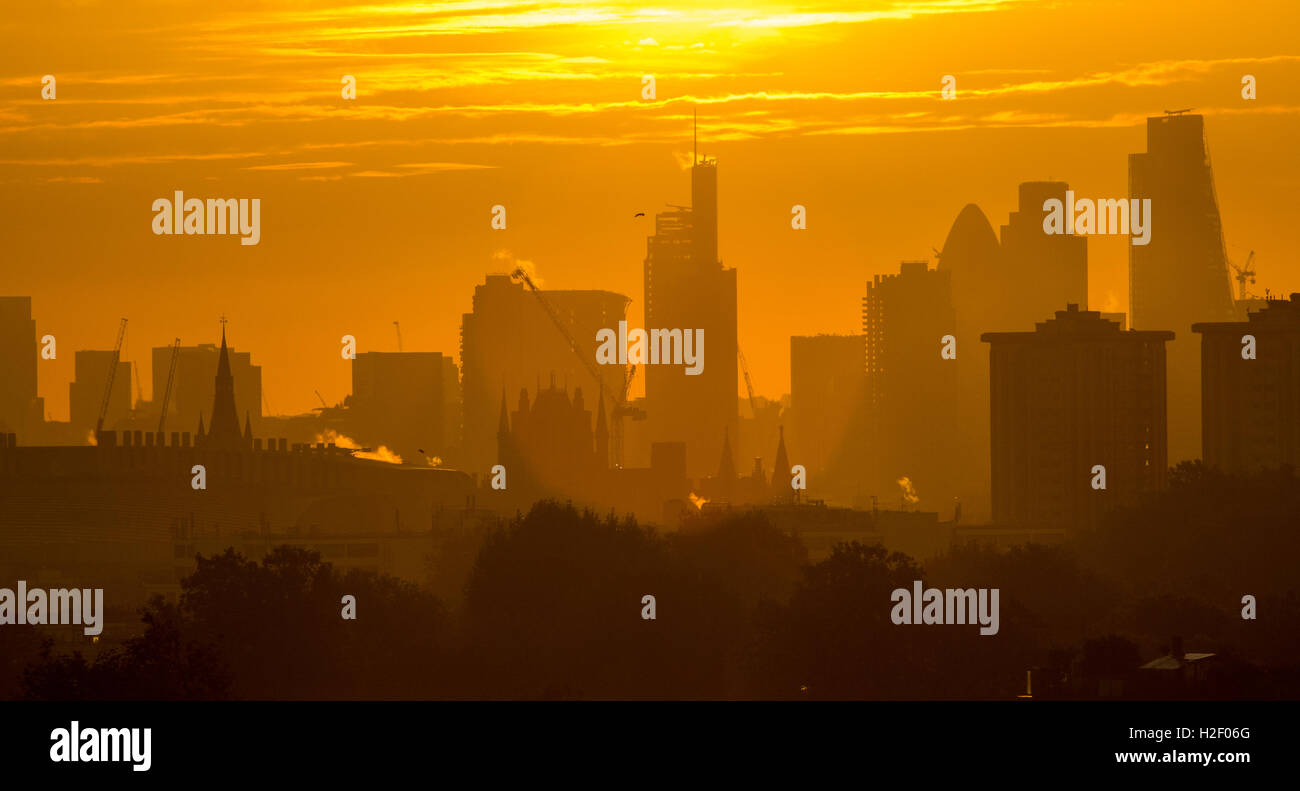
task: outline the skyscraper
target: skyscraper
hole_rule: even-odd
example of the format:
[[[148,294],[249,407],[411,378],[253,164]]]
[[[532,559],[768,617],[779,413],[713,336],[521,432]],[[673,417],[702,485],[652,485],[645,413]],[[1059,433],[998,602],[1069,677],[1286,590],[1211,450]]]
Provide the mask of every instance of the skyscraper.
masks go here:
[[[70,421],[71,426],[78,436],[83,439],[95,430],[102,406],[110,368],[116,355],[110,350],[77,350],[74,355],[74,379],[69,385]],[[119,359],[103,426],[104,430],[114,430],[130,413],[132,408],[131,387],[132,375],[131,362]]]
[[[691,169],[692,207],[674,207],[656,216],[655,234],[648,239],[644,268],[645,297],[644,314],[645,329],[703,330],[705,367],[699,375],[687,376],[681,365],[646,365],[646,388],[651,436],[657,441],[686,442],[688,473],[698,477],[716,470],[725,436],[738,437],[737,288],[736,270],[724,267],[718,257],[717,198],[717,160],[696,156]]]
[[[1030,332],[992,332],[981,336],[990,346],[993,519],[998,523],[1035,527],[1078,526],[1092,524],[1101,513],[1117,505],[1134,503],[1140,494],[1163,488],[1166,471],[1165,374],[1165,344],[1174,334],[1166,331],[1121,331],[1117,323],[1103,320],[1099,313],[1071,305]],[[1105,488],[1095,487],[1099,466],[1104,469]]]
[[[908,478],[931,509],[948,504],[957,493],[953,483],[956,416],[953,407],[956,396],[956,360],[942,356],[946,348],[954,348],[959,356],[963,348],[951,345],[944,337],[955,335],[956,321],[951,299],[950,272],[928,268],[926,261],[902,262],[899,275],[876,275],[863,300],[863,331],[866,338],[866,389],[872,424],[870,446],[876,449],[874,464],[878,470],[873,489],[882,493],[898,491],[900,478]]]
[[[956,360],[957,396],[950,408],[957,414],[957,441],[951,444],[957,458],[956,481],[966,517],[986,518],[988,513],[989,449],[989,348],[978,341],[984,332],[1029,330],[1041,316],[1050,315],[1070,304],[1087,306],[1087,237],[1070,234],[1048,234],[1043,231],[1044,202],[1050,199],[1064,200],[1069,186],[1064,181],[1021,182],[1018,191],[1018,207],[1001,227],[1000,243],[983,212],[973,203],[964,207],[954,223],[939,258],[938,269],[951,273],[959,352]]]
[[[1291,294],[1289,300],[1269,300],[1263,309],[1249,314],[1246,322],[1193,323],[1192,330],[1201,335],[1203,458],[1206,463],[1231,472],[1250,472],[1300,463],[1300,294]]]
[[[1048,199],[1065,200],[1069,185],[1064,182],[1026,182],[1019,185],[1019,206],[1001,229],[1001,245],[1005,271],[1002,287],[1007,293],[1011,314],[1004,316],[1017,329],[1028,328],[1042,316],[1064,308],[1068,304],[1075,304],[1086,310],[1088,302],[1087,236],[1068,234],[1047,234],[1043,230],[1044,204]]]
[[[1190,328],[1193,322],[1224,322],[1236,320],[1225,247],[1203,119],[1200,115],[1169,114],[1147,119],[1147,152],[1129,155],[1129,189],[1131,199],[1150,199],[1150,243],[1130,246],[1130,325],[1138,330],[1172,330],[1178,339],[1169,345],[1169,454],[1174,461],[1196,457],[1200,451],[1200,356]]]
[[[445,379],[448,372],[444,355],[436,352],[362,352],[352,362],[352,396],[350,401],[348,430],[359,443],[373,447],[386,446],[405,458],[417,456],[422,448],[425,456],[444,456],[447,450],[448,414],[445,402],[458,396],[455,369],[451,368],[451,381]]]
[[[821,498],[830,495],[845,498],[866,490],[867,433],[866,348],[864,335],[819,335],[808,337],[790,337],[791,397],[789,427],[791,446],[810,475],[809,485]],[[777,463],[773,479],[788,478],[789,468]],[[782,433],[780,447],[785,449],[785,439]]]
[[[953,454],[961,460],[963,517],[978,520],[988,518],[989,426],[988,348],[979,341],[980,334],[992,330],[1011,330],[1028,327],[1010,323],[1010,295],[1005,285],[1001,248],[992,226],[976,204],[968,204],[959,212],[944,243],[937,265],[937,270],[950,274],[958,344],[956,396],[950,405],[956,419],[956,438],[951,445]]]
[[[30,297],[0,297],[0,372],[4,372],[0,379],[0,432],[20,433],[34,420],[39,422],[43,416],[37,397],[37,364],[38,354],[35,323],[32,317]]]

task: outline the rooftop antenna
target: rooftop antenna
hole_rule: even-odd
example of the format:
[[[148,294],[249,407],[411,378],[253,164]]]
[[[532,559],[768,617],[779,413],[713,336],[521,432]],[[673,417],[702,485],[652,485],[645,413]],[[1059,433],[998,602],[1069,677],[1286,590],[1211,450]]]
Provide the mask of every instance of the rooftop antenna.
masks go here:
[[[693,166],[699,163],[698,156],[698,112],[697,108],[693,108]]]

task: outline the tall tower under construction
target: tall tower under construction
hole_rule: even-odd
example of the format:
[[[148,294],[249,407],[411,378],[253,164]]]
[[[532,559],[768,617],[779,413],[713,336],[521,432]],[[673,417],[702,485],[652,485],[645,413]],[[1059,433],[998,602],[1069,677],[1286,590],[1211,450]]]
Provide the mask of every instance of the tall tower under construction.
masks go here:
[[[1168,347],[1168,429],[1170,462],[1199,457],[1201,449],[1200,392],[1200,359],[1197,341],[1190,328],[1194,322],[1228,322],[1236,319],[1218,204],[1202,116],[1179,112],[1147,119],[1147,152],[1129,155],[1129,186],[1131,199],[1151,199],[1150,238],[1148,245],[1130,245],[1130,277],[1131,327],[1138,330],[1173,330],[1176,339]]]
[[[718,257],[717,198],[717,161],[693,153],[691,173],[691,207],[674,206],[656,216],[655,234],[648,238],[644,270],[644,329],[674,329],[703,331],[704,371],[689,377],[682,365],[646,365],[646,392],[651,434],[656,441],[686,442],[688,475],[700,476],[717,469],[726,436],[737,437],[738,405],[737,320],[737,270],[724,267]]]

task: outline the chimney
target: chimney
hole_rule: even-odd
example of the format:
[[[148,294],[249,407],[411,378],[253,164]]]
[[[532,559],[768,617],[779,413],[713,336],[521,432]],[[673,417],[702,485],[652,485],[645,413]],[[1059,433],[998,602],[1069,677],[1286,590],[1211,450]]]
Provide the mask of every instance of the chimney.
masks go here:
[[[1181,662],[1184,658],[1183,637],[1176,635],[1172,637],[1171,642],[1170,655]]]

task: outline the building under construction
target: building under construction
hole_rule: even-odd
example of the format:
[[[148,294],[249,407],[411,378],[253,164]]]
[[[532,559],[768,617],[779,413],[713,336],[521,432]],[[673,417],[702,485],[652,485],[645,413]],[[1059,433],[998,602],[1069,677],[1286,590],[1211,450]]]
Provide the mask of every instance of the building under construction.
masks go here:
[[[1129,155],[1129,198],[1151,200],[1151,231],[1148,245],[1130,245],[1130,279],[1131,327],[1140,330],[1173,330],[1177,339],[1168,347],[1169,454],[1173,461],[1196,458],[1200,452],[1200,354],[1190,328],[1194,322],[1229,322],[1237,319],[1203,117],[1181,111],[1147,119],[1147,152]]]
[[[655,216],[655,234],[648,238],[644,270],[644,328],[703,330],[705,366],[701,375],[687,376],[681,366],[651,365],[646,368],[646,399],[651,438],[661,441],[686,443],[688,473],[701,477],[717,469],[726,437],[736,441],[738,420],[737,270],[724,267],[718,256],[717,196],[717,160],[693,155],[691,174],[692,206],[676,207]]]

